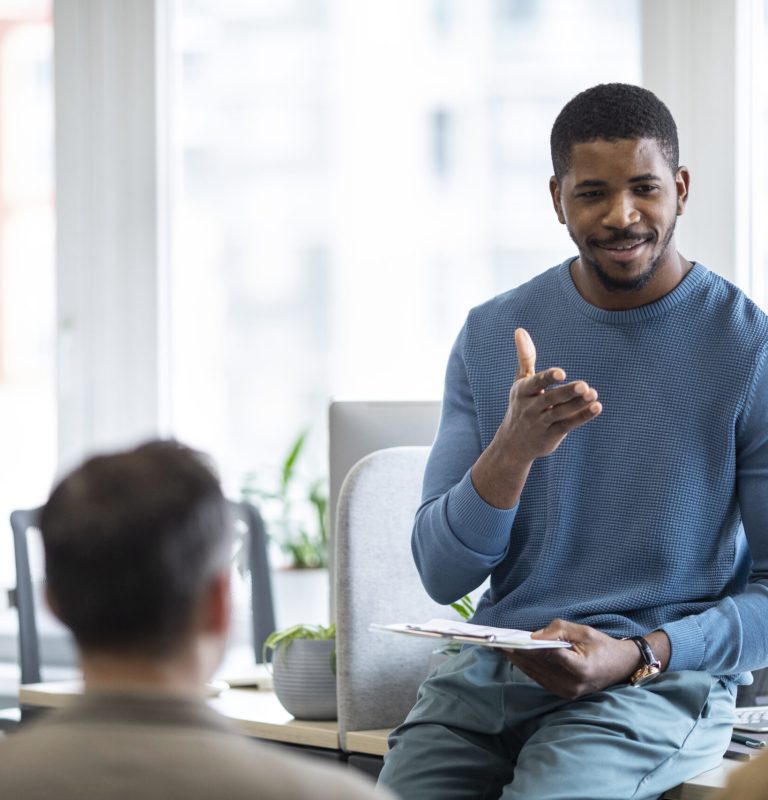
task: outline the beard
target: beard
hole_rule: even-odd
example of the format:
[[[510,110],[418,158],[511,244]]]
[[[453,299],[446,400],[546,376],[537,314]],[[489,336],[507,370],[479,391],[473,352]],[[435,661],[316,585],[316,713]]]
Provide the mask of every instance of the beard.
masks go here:
[[[651,260],[649,267],[644,273],[633,278],[618,279],[606,273],[597,261],[589,258],[583,254],[579,248],[580,257],[583,263],[589,267],[606,290],[612,292],[631,292],[641,290],[656,276],[674,234],[676,223],[675,218],[664,236],[661,246],[658,252]],[[568,233],[578,248],[578,242],[569,228]],[[628,239],[636,238],[627,230],[623,235]]]

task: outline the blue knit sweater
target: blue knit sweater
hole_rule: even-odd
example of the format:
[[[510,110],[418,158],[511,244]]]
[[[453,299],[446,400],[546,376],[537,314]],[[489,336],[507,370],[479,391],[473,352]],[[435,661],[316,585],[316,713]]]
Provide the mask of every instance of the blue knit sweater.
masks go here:
[[[585,302],[571,281],[569,261],[472,310],[449,357],[441,421],[425,474],[422,506],[417,513],[411,545],[426,591],[444,604],[477,587],[490,574],[490,587],[480,600],[474,622],[536,630],[557,617],[586,624],[617,637],[665,629],[673,645],[669,670],[705,670],[717,675],[735,675],[768,663],[768,318],[736,288],[697,263],[676,289],[655,303],[625,311],[604,311]],[[517,366],[514,329],[527,328],[537,348],[537,370],[559,365],[571,380],[583,379],[597,389],[604,410],[599,417],[568,435],[555,453],[534,462],[517,507],[508,510],[492,508],[479,497],[471,482],[470,469],[500,426]]]

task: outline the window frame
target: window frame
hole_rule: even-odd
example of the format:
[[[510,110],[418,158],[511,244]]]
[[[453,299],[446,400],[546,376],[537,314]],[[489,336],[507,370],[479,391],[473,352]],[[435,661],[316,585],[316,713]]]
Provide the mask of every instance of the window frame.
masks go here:
[[[58,0],[54,4],[57,257],[57,348],[58,466],[61,471],[99,449],[113,448],[158,435],[167,427],[167,286],[171,241],[169,219],[172,185],[170,107],[173,61],[171,23],[176,4],[167,0]]]

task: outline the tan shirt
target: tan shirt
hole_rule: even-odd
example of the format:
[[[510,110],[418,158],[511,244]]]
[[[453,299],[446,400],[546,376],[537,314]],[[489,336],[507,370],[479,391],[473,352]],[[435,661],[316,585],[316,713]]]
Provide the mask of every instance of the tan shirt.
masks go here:
[[[105,694],[84,696],[71,708],[46,714],[44,718],[0,740],[0,797],[9,800],[90,800],[101,797],[111,800],[196,800],[206,798],[241,800],[311,798],[321,800],[363,800],[374,797],[373,785],[366,777],[342,765],[324,764],[316,759],[245,738],[233,731],[225,720],[202,703],[178,699]],[[381,800],[392,795],[377,791],[375,796]]]
[[[768,800],[768,753],[752,758],[748,764],[733,773],[722,793],[717,795],[717,800]]]

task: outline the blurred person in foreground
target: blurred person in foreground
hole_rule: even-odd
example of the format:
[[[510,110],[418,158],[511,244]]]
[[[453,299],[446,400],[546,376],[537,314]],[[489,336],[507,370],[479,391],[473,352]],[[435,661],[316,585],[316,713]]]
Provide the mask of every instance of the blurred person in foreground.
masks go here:
[[[749,763],[735,771],[729,779],[724,791],[716,796],[716,800],[768,800],[768,752],[756,758],[752,759]]]
[[[50,714],[0,742],[0,797],[34,800],[38,798],[186,798],[367,798],[375,794],[368,780],[243,738],[205,704],[205,687],[224,654],[230,623],[230,562],[232,530],[219,482],[201,455],[177,443],[156,441],[126,452],[92,458],[61,481],[42,510],[40,525],[45,552],[48,602],[56,615],[72,630],[80,655],[86,692],[71,708]]]

